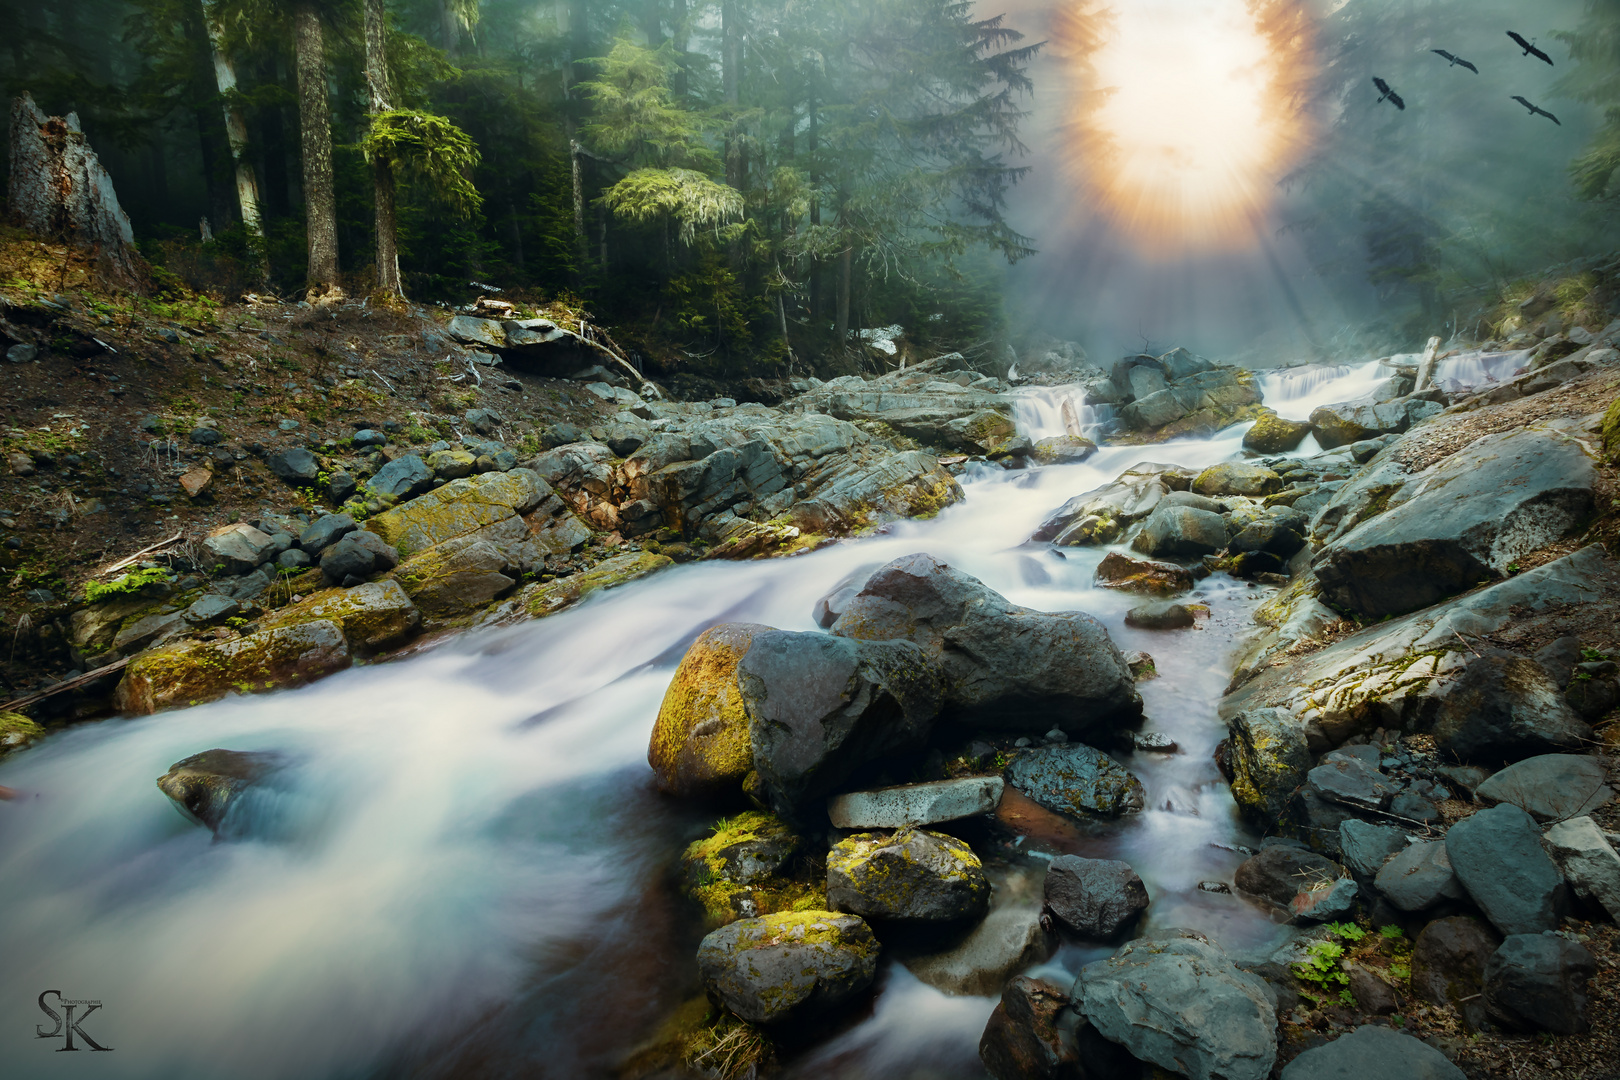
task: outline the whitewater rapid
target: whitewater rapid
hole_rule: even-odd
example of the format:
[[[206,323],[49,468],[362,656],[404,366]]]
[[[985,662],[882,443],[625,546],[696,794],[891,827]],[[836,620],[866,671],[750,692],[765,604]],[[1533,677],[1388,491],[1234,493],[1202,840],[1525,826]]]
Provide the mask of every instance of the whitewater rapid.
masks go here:
[[[1153,653],[1162,677],[1141,684],[1149,730],[1169,733],[1181,752],[1122,756],[1145,784],[1148,810],[1084,841],[1084,852],[1130,860],[1151,890],[1148,927],[1195,926],[1238,949],[1264,944],[1278,929],[1242,901],[1199,891],[1200,880],[1230,878],[1249,837],[1210,758],[1222,731],[1214,713],[1254,607],[1271,591],[1215,574],[1196,591],[1213,615],[1200,631],[1150,632],[1124,627],[1123,613],[1141,598],[1092,587],[1102,550],[1025,546],[1024,540],[1056,506],[1142,460],[1199,468],[1240,454],[1241,426],[1210,440],[1102,449],[1085,463],[1017,472],[977,464],[963,477],[966,500],[930,521],[898,523],[876,536],[785,560],[684,565],[605,593],[564,614],[497,632],[469,634],[406,660],[356,668],[307,687],[152,716],[79,724],[0,764],[0,783],[21,793],[0,807],[0,1059],[7,1077],[267,1077],[602,1076],[697,987],[692,958],[700,932],[674,892],[668,872],[681,847],[712,819],[655,794],[645,757],[649,732],[674,666],[697,633],[721,620],[812,631],[815,600],[897,556],[925,550],[1033,609],[1086,609],[1104,622],[1122,649]],[[975,1047],[993,999],[945,997],[896,967],[885,969],[872,1013],[797,1063],[797,1076],[875,1076],[982,1076]],[[226,844],[184,821],[153,783],[173,762],[212,747],[281,751],[294,762],[281,789],[264,798],[260,834]],[[34,1038],[40,992],[104,1002],[85,1027],[112,1053],[54,1053],[61,1043]],[[1033,437],[1062,432],[1058,389],[1019,392],[1018,422]],[[1314,383],[1278,387],[1278,401],[1343,400],[1373,376],[1362,366]],[[1087,955],[1069,950],[1053,962],[1071,972]]]

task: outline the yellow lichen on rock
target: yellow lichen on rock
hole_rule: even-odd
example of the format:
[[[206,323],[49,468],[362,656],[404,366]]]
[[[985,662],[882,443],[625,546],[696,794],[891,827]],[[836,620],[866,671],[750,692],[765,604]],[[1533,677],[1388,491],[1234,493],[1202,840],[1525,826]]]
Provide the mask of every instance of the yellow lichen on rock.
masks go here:
[[[495,472],[451,481],[439,488],[368,520],[367,528],[398,549],[402,557],[473,532],[531,509],[551,492],[543,479],[529,470],[520,469],[505,473]]]
[[[684,797],[719,799],[740,796],[744,778],[753,768],[752,747],[736,667],[751,645],[755,635],[772,629],[758,624],[722,624],[705,631],[692,644],[673,676],[655,723],[647,756],[661,790]]]
[[[0,759],[14,751],[24,749],[45,735],[45,730],[38,724],[19,713],[0,711]]]
[[[332,588],[320,591],[298,603],[278,610],[268,617],[263,625],[265,629],[323,620],[337,624],[350,644],[360,650],[374,650],[398,643],[409,637],[420,627],[421,617],[405,590],[394,580],[365,583],[348,589]]]
[[[230,692],[256,693],[304,683],[349,666],[352,659],[342,629],[331,620],[314,620],[262,630],[243,638],[220,642],[195,642],[153,650],[135,658],[127,668],[114,696],[119,710],[144,716],[166,708],[216,701]]]

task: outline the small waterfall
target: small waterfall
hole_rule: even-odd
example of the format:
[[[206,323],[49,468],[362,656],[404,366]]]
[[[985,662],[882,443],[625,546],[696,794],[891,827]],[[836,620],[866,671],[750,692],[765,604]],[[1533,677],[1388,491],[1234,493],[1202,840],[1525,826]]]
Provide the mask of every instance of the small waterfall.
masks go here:
[[[1471,350],[1441,361],[1437,365],[1434,381],[1437,386],[1451,393],[1465,392],[1480,389],[1509,380],[1528,367],[1531,349],[1505,352],[1487,352]]]
[[[1393,364],[1407,361],[1407,357],[1392,357],[1388,363],[1376,360],[1359,365],[1314,365],[1268,371],[1259,377],[1264,403],[1287,419],[1306,420],[1313,410],[1322,406],[1353,399],[1369,392],[1393,372]]]
[[[1081,435],[1094,440],[1117,413],[1112,404],[1087,405],[1084,387],[1072,385],[1033,387],[1017,390],[1014,395],[1014,418],[1018,432],[1034,441],[1070,434],[1071,426],[1077,424]],[[1068,419],[1064,414],[1066,406],[1070,414]]]

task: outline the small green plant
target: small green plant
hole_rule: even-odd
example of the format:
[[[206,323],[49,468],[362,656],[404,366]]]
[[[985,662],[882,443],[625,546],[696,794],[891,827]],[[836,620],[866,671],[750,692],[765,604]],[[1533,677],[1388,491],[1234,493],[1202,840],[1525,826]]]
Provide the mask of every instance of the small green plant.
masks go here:
[[[1398,963],[1394,963],[1389,966],[1389,973],[1395,978],[1404,980],[1410,978],[1411,973],[1409,965]]]
[[[1355,1007],[1357,1003],[1352,993],[1347,987],[1339,991],[1338,998],[1341,1004],[1352,1007]]]
[[[1513,575],[1520,573],[1522,568],[1520,566],[1517,562],[1509,563],[1506,569],[1508,574]]]
[[[233,616],[226,619],[226,625],[233,629],[239,630],[247,624],[248,620],[240,616]]]
[[[1404,939],[1405,935],[1403,929],[1397,925],[1390,924],[1379,927],[1379,932],[1382,937],[1394,941],[1399,941]]]
[[[149,585],[167,580],[167,571],[155,567],[149,569],[134,571],[107,583],[88,582],[85,587],[85,601],[92,603],[115,596],[132,594]]]
[[[1583,662],[1600,662],[1607,658],[1598,650],[1592,648],[1583,648],[1581,651]]]
[[[1352,942],[1359,942],[1365,938],[1366,932],[1363,928],[1353,923],[1330,922],[1324,925],[1330,934]]]
[[[1305,960],[1294,965],[1294,973],[1300,979],[1328,989],[1335,985],[1348,986],[1348,974],[1341,969],[1340,962],[1346,950],[1335,941],[1318,941],[1309,946]]]

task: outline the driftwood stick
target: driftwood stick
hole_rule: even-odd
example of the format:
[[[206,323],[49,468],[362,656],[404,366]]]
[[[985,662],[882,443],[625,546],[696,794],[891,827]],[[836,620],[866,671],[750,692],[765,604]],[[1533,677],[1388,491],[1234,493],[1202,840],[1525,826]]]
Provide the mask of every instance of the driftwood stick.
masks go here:
[[[184,534],[183,530],[170,538],[148,547],[95,572],[93,577],[102,577],[131,564],[138,560],[143,556],[157,551],[182,539]]]
[[[78,676],[55,684],[45,689],[0,705],[0,712],[15,711],[34,704],[63,692],[74,689],[121,670],[129,663],[129,658],[125,658]]]

